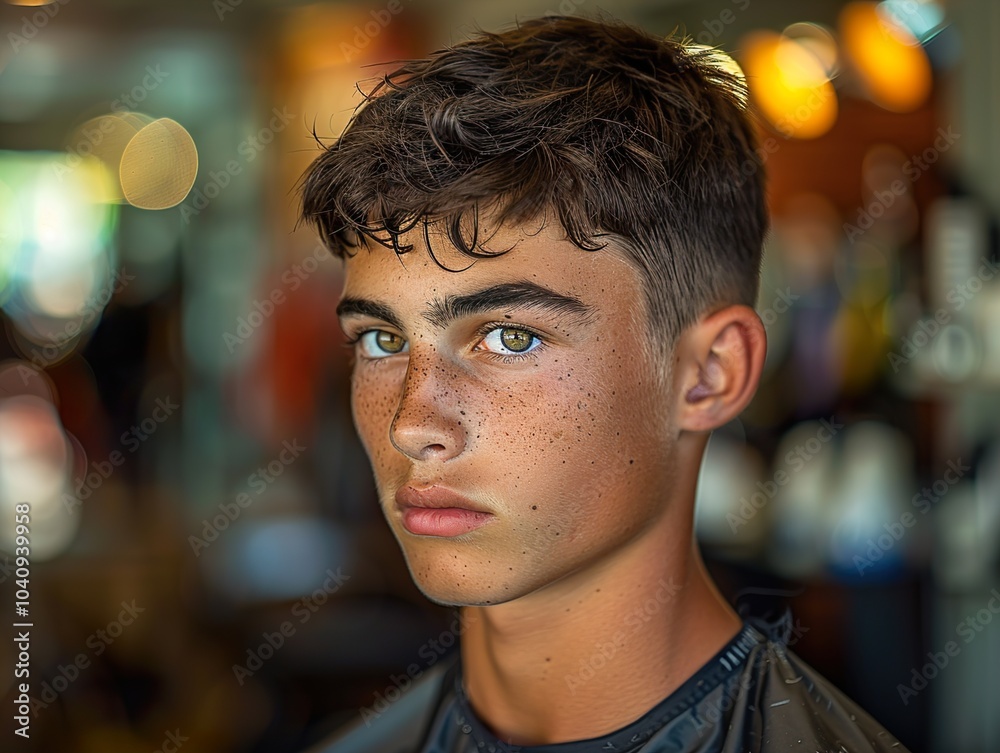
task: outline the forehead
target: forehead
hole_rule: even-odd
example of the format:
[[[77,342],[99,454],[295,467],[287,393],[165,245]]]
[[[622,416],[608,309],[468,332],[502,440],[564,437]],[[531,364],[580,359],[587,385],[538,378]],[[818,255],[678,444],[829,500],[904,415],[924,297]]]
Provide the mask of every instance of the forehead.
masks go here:
[[[472,258],[454,247],[443,232],[429,233],[426,240],[422,231],[412,231],[400,237],[400,246],[412,245],[412,249],[398,256],[393,250],[373,244],[358,249],[345,259],[345,282],[341,299],[362,298],[401,303],[418,299],[429,301],[450,294],[459,294],[519,284],[526,295],[531,287],[564,296],[569,311],[573,309],[573,301],[595,303],[641,293],[642,281],[632,265],[619,250],[610,245],[597,251],[586,251],[573,244],[558,227],[547,226],[540,229],[504,228],[492,235],[480,250],[498,255],[487,258]]]

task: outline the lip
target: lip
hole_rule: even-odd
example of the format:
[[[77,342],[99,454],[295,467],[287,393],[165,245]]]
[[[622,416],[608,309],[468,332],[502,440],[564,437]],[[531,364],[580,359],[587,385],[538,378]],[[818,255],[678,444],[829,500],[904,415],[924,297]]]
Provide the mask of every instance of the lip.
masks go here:
[[[421,489],[408,484],[397,490],[395,497],[397,504],[400,508],[414,507],[434,509],[455,508],[484,513],[490,512],[469,499],[454,491],[445,487],[435,485]]]
[[[494,515],[469,499],[452,490],[439,486],[433,486],[422,489],[407,485],[398,490],[395,496],[397,507],[402,511],[402,521],[405,528],[412,534],[450,537],[467,533],[478,528],[494,519]]]

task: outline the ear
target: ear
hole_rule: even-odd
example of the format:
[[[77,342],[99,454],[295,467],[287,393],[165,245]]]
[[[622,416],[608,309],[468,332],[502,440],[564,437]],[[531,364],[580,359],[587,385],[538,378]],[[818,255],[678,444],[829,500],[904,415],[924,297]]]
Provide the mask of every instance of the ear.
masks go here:
[[[752,308],[744,305],[731,305],[701,318],[682,333],[675,352],[677,357],[676,384],[678,388],[676,409],[677,425],[682,431],[705,432],[723,425],[740,414],[753,397],[758,387],[766,352],[766,334],[759,316]]]

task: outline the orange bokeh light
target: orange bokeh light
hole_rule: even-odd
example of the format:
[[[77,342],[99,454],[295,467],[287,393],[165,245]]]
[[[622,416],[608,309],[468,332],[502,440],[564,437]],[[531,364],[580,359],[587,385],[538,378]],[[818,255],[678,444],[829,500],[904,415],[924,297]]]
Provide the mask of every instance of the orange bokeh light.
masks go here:
[[[931,89],[932,73],[926,53],[912,33],[890,15],[879,11],[879,5],[874,2],[851,2],[841,11],[839,22],[843,46],[873,100],[885,109],[897,112],[912,112],[925,102]]]
[[[744,40],[743,66],[751,92],[761,114],[783,135],[802,139],[816,138],[827,132],[834,125],[838,110],[837,99],[826,68],[821,60],[807,47],[788,37],[772,32],[760,31],[747,36]]]

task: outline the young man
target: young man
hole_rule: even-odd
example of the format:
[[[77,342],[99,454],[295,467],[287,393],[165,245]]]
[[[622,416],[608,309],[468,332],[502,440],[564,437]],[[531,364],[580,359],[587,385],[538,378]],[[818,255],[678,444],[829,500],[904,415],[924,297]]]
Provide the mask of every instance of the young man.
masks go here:
[[[346,280],[337,314],[354,350],[351,411],[373,469],[381,507],[419,588],[430,600],[460,609],[454,632],[460,648],[430,667],[411,665],[396,702],[368,714],[316,750],[445,753],[518,750],[567,753],[607,751],[904,751],[890,734],[785,647],[788,629],[737,615],[707,575],[692,532],[696,480],[709,432],[739,415],[756,391],[766,350],[764,327],[754,310],[766,217],[764,185],[743,85],[712,52],[611,22],[548,16],[408,62],[380,82],[343,133],[303,177],[303,214],[345,264]]]

